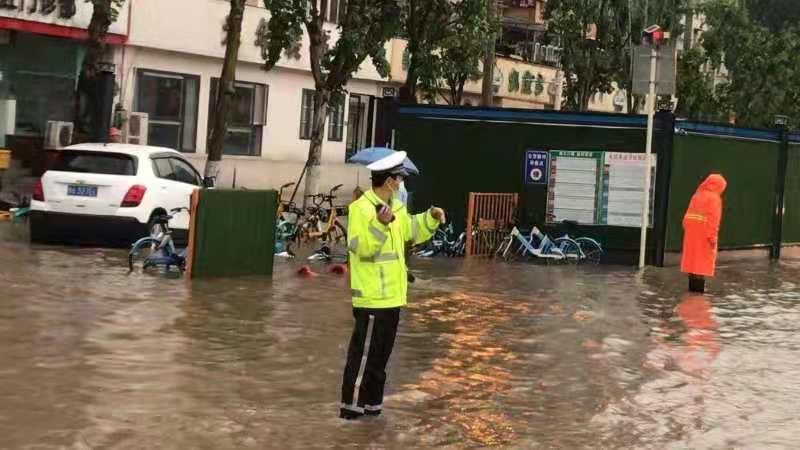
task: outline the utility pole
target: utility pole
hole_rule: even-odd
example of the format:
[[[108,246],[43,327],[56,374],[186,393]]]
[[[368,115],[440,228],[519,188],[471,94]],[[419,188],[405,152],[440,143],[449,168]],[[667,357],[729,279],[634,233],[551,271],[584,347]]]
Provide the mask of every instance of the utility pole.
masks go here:
[[[639,269],[644,268],[646,261],[646,250],[647,234],[650,223],[651,172],[652,168],[651,160],[654,125],[654,118],[656,103],[656,87],[657,67],[659,55],[659,48],[663,40],[668,37],[668,33],[663,32],[658,25],[652,25],[643,31],[643,43],[649,44],[650,52],[648,90],[646,106],[647,120],[646,143],[644,167],[645,168],[644,183],[642,194],[642,205],[640,239]]]
[[[646,241],[649,222],[651,179],[651,161],[655,105],[656,66],[658,57],[658,51],[654,43],[651,49],[650,64],[649,91],[647,99],[647,127],[645,161],[645,179],[643,192],[640,243],[639,268],[644,268],[646,256]]]

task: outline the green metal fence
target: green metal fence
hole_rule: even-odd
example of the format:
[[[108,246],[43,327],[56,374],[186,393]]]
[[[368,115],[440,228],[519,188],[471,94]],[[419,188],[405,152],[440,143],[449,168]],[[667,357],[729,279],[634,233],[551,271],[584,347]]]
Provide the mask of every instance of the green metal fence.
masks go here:
[[[782,239],[783,243],[796,244],[800,243],[800,143],[788,145],[788,156],[785,197],[785,203],[786,207],[782,232]]]
[[[518,122],[485,122],[450,118],[445,120],[428,117],[423,114],[401,114],[397,122],[397,148],[408,152],[422,172],[422,176],[409,179],[409,189],[413,191],[415,207],[424,209],[432,204],[446,207],[451,220],[461,228],[465,222],[468,192],[520,193],[520,222],[525,225],[546,223],[547,185],[526,185],[522,176],[525,150],[584,150],[630,152],[642,152],[646,146],[644,129],[637,125],[626,127],[580,126],[563,124],[537,124]],[[622,250],[638,250],[639,229],[601,226],[581,226],[580,232],[600,239],[607,248]]]
[[[682,219],[691,197],[700,183],[709,173],[720,173],[727,179],[728,186],[723,198],[724,205],[719,245],[723,248],[740,248],[771,244],[772,239],[773,203],[779,147],[777,142],[749,140],[712,136],[690,135],[674,136],[673,159],[667,231],[667,250],[680,252],[682,241]]]
[[[464,227],[468,192],[506,192],[519,194],[519,222],[524,225],[546,223],[547,185],[525,185],[523,174],[525,150],[565,150],[643,152],[645,147],[644,117],[606,114],[583,114],[471,108],[400,106],[392,121],[396,136],[396,148],[407,151],[422,171],[422,176],[408,180],[418,209],[432,204],[444,206],[456,225]],[[680,251],[682,243],[682,219],[691,196],[705,177],[712,173],[721,173],[727,180],[720,240],[721,249],[769,247],[777,234],[780,217],[775,214],[775,201],[782,185],[777,181],[783,136],[782,131],[738,128],[729,125],[676,121],[669,113],[658,113],[653,151],[658,155],[655,200],[655,227],[649,235],[650,261],[660,265],[663,251]],[[784,243],[800,243],[800,135],[790,135],[785,193],[785,215],[781,232]],[[579,226],[578,233],[599,238],[606,249],[631,254],[639,249],[638,227]]]

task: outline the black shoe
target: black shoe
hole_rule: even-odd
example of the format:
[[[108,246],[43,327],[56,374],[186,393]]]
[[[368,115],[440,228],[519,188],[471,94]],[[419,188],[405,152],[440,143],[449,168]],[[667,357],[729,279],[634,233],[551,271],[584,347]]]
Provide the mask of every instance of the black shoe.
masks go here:
[[[363,416],[363,414],[342,408],[341,410],[340,408],[340,416],[338,416],[342,419],[349,420],[354,420],[359,418]]]

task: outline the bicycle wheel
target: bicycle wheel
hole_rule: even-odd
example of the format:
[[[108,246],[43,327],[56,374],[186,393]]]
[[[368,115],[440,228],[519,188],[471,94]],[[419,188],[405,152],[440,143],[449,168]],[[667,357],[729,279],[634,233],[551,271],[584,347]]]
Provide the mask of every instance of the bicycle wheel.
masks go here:
[[[132,272],[137,265],[143,265],[144,261],[156,251],[160,242],[152,237],[146,237],[139,240],[135,243],[132,246],[128,256],[128,260],[129,270]]]
[[[522,258],[521,251],[522,246],[512,237],[512,238],[506,247],[502,255],[503,260],[507,262],[512,262]]]
[[[594,264],[599,264],[602,258],[604,252],[600,244],[594,239],[586,237],[582,237],[575,239],[581,250],[582,254],[582,262]]]
[[[564,257],[561,261],[568,264],[578,264],[581,259],[581,250],[578,243],[573,239],[566,237],[562,237],[554,240],[554,245],[560,250]]]
[[[510,235],[503,238],[503,239],[500,243],[496,250],[495,249],[494,256],[495,258],[499,258],[503,257],[505,253],[507,248],[511,245],[512,241],[512,237]]]

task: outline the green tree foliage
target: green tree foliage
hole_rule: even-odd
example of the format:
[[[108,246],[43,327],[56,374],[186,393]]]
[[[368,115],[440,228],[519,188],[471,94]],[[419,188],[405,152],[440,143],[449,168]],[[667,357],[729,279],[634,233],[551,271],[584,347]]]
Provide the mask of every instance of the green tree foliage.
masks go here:
[[[550,0],[547,4],[546,16],[549,21],[548,26],[550,34],[562,43],[562,67],[565,73],[564,109],[579,111],[587,111],[590,98],[597,92],[612,92],[612,82],[621,78],[624,71],[620,50],[625,48],[627,33],[623,27],[625,22],[618,15],[623,0]]]
[[[718,115],[730,112],[735,115],[737,124],[758,127],[771,127],[776,114],[788,115],[796,121],[800,116],[800,24],[797,20],[800,11],[795,2],[783,2],[776,0],[767,0],[744,2],[729,0],[714,0],[702,6],[709,29],[702,35],[702,45],[713,68],[725,67],[729,74],[729,81],[712,94],[719,105]],[[780,12],[766,10],[766,8],[785,6]]]
[[[444,40],[448,35],[451,5],[449,0],[400,0],[401,12],[401,36],[407,40],[408,44],[406,50],[408,54],[407,75],[404,85],[400,90],[400,97],[403,102],[417,103],[417,90],[422,72],[430,71],[436,60],[434,53],[442,45]]]
[[[722,121],[727,120],[721,108],[720,102],[714,92],[714,78],[713,73],[707,70],[707,57],[703,49],[698,47],[680,52],[678,63],[678,72],[676,89],[678,98],[677,108],[675,112],[677,116],[696,120],[711,121]]]
[[[550,39],[561,43],[563,49],[561,62],[565,75],[564,108],[574,110],[586,110],[591,97],[597,92],[612,93],[614,83],[631,91],[631,48],[639,44],[642,30],[649,25],[656,24],[676,35],[680,32],[679,19],[685,11],[687,0],[550,0],[547,4],[546,16],[549,20],[548,27]],[[633,100],[631,96],[629,110],[634,110]]]
[[[351,0],[343,3],[339,16],[339,38],[330,46],[330,30],[324,26],[325,13],[328,7],[328,0],[263,0],[271,15],[268,24],[268,39],[265,63],[265,68],[269,69],[276,65],[285,51],[296,49],[305,31],[309,39],[308,49],[312,74],[315,86],[314,107],[308,157],[305,169],[307,171],[305,189],[306,194],[318,193],[324,126],[331,100],[344,94],[344,87],[368,56],[381,76],[389,76],[389,64],[386,59],[385,43],[400,31],[400,6],[398,0]]]
[[[463,0],[459,2],[447,2],[449,10],[448,17],[447,34],[440,42],[439,46],[424,59],[420,69],[420,85],[425,91],[430,100],[433,95],[441,95],[448,104],[457,105],[462,104],[464,87],[467,81],[477,81],[482,74],[480,62],[486,47],[486,35],[492,31],[492,25],[488,18],[488,10],[486,0]]]

